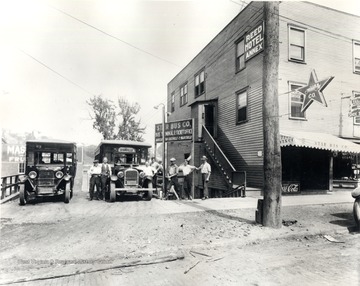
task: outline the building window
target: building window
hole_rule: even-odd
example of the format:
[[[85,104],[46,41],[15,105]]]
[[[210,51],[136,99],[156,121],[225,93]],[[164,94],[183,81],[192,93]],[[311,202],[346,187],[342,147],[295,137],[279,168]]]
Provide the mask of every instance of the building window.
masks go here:
[[[360,42],[358,41],[353,41],[353,72],[356,73],[360,74]]]
[[[171,95],[171,112],[174,112],[175,110],[175,93],[174,91]]]
[[[20,164],[19,162],[18,169],[18,173],[20,174],[24,174],[25,172],[25,164],[26,163],[22,162]]]
[[[236,116],[236,122],[238,123],[242,123],[246,121],[247,121],[247,92],[246,90],[244,91],[238,92],[236,95],[236,100],[237,102],[236,107],[237,105]]]
[[[360,125],[360,116],[355,116],[354,119],[354,125]],[[353,91],[353,98],[360,98],[360,92]],[[353,106],[355,107],[351,107],[354,108],[356,111],[357,107],[357,106]],[[350,110],[353,111],[353,109]]]
[[[180,106],[181,106],[185,105],[188,101],[188,88],[187,83],[185,84],[184,85],[180,87]]]
[[[296,27],[289,26],[289,60],[300,62],[305,62],[305,30],[300,28]]]
[[[197,97],[204,93],[205,91],[205,71],[203,70],[196,74],[195,77],[195,97]]]
[[[289,89],[294,92],[290,92],[290,118],[293,119],[303,119],[307,118],[305,112],[301,112],[302,107],[304,99],[304,94],[301,93],[296,91],[297,89],[302,87],[306,85],[304,84],[300,84],[290,83]]]
[[[244,43],[244,39],[241,40],[241,41],[236,44],[236,72],[237,72],[245,68],[245,54]]]

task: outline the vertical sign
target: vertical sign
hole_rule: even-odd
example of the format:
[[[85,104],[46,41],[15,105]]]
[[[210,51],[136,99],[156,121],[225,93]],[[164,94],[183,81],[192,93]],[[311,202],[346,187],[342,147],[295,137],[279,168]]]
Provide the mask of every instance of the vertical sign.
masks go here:
[[[250,32],[245,35],[244,43],[245,53],[245,61],[249,60],[250,59],[259,53],[264,50],[264,24],[265,23],[261,22],[252,29],[251,28]]]

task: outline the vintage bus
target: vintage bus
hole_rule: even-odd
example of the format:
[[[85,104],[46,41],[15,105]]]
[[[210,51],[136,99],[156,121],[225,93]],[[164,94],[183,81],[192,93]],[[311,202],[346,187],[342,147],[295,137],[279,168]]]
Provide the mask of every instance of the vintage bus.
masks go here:
[[[112,168],[112,171],[107,190],[104,197],[111,202],[115,202],[117,197],[121,198],[122,196],[129,195],[137,195],[146,200],[151,200],[153,195],[153,190],[152,177],[148,176],[143,172],[146,162],[149,158],[149,154],[148,150],[152,145],[142,142],[123,140],[102,140],[95,151],[95,157],[101,164],[104,157],[106,157]]]
[[[28,140],[26,143],[26,151],[25,174],[20,177],[20,181],[25,187],[20,189],[20,205],[25,205],[29,200],[47,196],[61,196],[65,203],[69,203],[69,202],[73,195],[74,179],[76,174],[77,160],[77,147],[75,143],[61,140]]]

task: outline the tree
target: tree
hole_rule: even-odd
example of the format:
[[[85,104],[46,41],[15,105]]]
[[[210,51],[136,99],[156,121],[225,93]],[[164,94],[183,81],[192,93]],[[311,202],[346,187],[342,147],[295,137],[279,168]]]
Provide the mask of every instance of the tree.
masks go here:
[[[141,127],[141,120],[136,120],[136,116],[140,110],[140,107],[138,103],[131,103],[127,100],[123,98],[118,98],[118,107],[110,99],[105,99],[101,96],[95,96],[87,102],[92,108],[94,115],[90,115],[93,120],[93,128],[101,133],[104,139],[113,139],[126,140],[143,141],[143,135],[145,132],[145,128]]]
[[[95,96],[88,101],[87,102],[92,108],[94,115],[90,115],[93,120],[94,120],[93,124],[93,128],[101,133],[104,139],[108,140],[111,139],[116,139],[116,136],[114,135],[115,121],[116,114],[114,104],[110,99],[104,99],[100,94],[99,96]]]

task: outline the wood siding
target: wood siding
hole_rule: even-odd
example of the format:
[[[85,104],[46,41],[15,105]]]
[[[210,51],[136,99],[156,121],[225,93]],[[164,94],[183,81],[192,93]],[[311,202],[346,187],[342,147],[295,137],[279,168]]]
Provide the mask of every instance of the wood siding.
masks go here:
[[[360,40],[360,17],[347,14],[314,4],[303,2],[280,2],[280,54],[279,77],[280,130],[297,130],[313,132],[321,132],[350,138],[360,136],[360,126],[353,126],[353,119],[348,116],[349,106],[349,98],[341,98],[351,96],[352,91],[360,91],[360,74],[353,74],[352,55],[352,39]],[[308,84],[310,73],[314,68],[319,80],[334,76],[332,82],[324,89],[323,93],[328,106],[325,107],[315,102],[306,110],[306,121],[289,119],[290,108],[289,103],[289,82],[298,82]],[[293,25],[305,29],[306,33],[305,56],[305,64],[288,61],[288,25]],[[340,117],[342,113],[343,123],[340,128]]]

